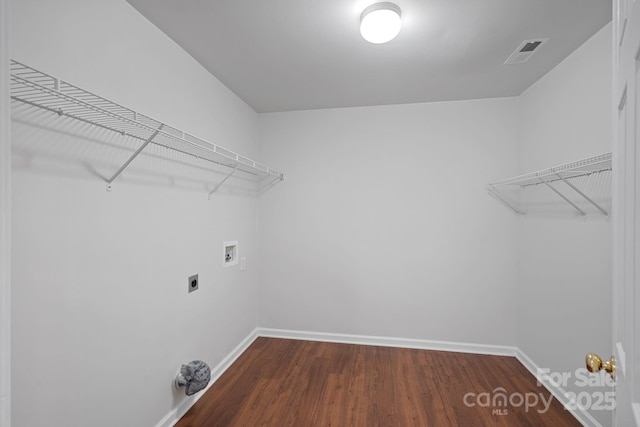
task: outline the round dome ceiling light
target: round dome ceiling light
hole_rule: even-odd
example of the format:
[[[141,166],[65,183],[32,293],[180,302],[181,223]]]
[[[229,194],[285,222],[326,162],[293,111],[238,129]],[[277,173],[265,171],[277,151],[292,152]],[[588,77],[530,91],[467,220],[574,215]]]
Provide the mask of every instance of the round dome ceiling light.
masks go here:
[[[388,42],[397,36],[401,28],[401,10],[396,4],[389,2],[379,2],[371,5],[364,10],[361,15],[361,20],[360,31],[363,38],[370,43],[380,44]]]

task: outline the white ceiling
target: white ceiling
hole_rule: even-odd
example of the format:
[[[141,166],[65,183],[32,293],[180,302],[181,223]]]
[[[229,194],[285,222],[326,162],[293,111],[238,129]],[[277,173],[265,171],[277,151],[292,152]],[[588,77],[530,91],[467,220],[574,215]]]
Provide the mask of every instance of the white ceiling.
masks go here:
[[[398,37],[385,45],[373,45],[363,40],[359,33],[360,11],[377,0],[127,0],[137,9],[258,112],[288,111],[309,109],[517,96],[610,21],[612,8],[610,0],[398,0],[394,2],[402,9],[403,27]],[[525,39],[550,38],[526,64],[504,65],[504,61]]]

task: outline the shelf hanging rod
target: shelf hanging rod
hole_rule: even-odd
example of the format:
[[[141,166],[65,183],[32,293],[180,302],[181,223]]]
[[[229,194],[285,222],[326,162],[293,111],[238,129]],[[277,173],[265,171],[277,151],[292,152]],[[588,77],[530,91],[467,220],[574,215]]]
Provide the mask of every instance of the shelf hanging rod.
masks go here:
[[[111,178],[107,180],[107,191],[111,191],[111,184],[129,165],[146,147],[156,137],[160,131],[163,125],[161,125],[159,129],[155,130],[153,134],[147,139],[145,141],[121,167],[115,172]]]
[[[577,193],[590,203],[600,211],[607,217],[609,216],[608,212],[583,192],[576,187],[559,174],[556,174],[561,180]]]
[[[144,141],[146,139],[134,134],[117,129],[111,126],[106,125],[81,117],[66,112],[61,109],[52,108],[45,105],[36,104],[35,102],[28,101],[17,96],[12,96],[11,99],[38,108],[49,111],[58,115],[68,117],[71,119],[88,124],[92,126],[96,126],[109,131],[117,133],[124,136],[128,136],[139,139]]]
[[[238,165],[223,179],[222,179],[208,195],[208,196],[210,200],[212,196],[225,182],[237,171],[241,164],[239,162]]]
[[[544,179],[543,177],[539,176],[538,179],[559,196],[577,210],[582,216],[586,216],[586,212],[581,209],[574,203],[565,196],[558,190],[545,180]]]
[[[550,179],[546,182],[552,183],[561,180],[578,178],[598,173],[606,172],[611,170],[611,167],[587,171],[571,171],[553,172],[553,175],[559,177],[557,178]],[[536,186],[541,184],[541,182],[536,182],[520,184],[515,183],[513,184],[504,184],[507,185],[518,185],[523,188],[531,186]],[[541,176],[552,176],[550,171],[549,173],[539,174],[535,176],[538,180]],[[570,176],[562,177],[559,173],[566,174],[573,174]]]
[[[144,138],[122,131],[110,126],[99,123],[64,112],[62,109],[57,109],[38,104],[24,99],[16,96],[11,96],[11,99],[21,102],[28,105],[49,111],[53,113],[86,123],[95,126],[100,127],[119,134],[129,136],[140,139],[144,140]]]
[[[102,108],[95,106],[92,104],[66,94],[60,90],[54,90],[42,85],[30,81],[15,75],[12,75],[12,79],[19,81],[22,84],[48,94],[53,95],[57,98],[61,98],[70,103],[82,106],[96,113],[102,114],[114,119],[139,127],[140,127],[150,130],[155,130],[153,127],[137,121],[137,113],[135,114],[136,120],[129,118]],[[61,109],[57,110],[53,109],[56,113],[68,115]],[[42,108],[41,104],[33,103],[31,104]],[[126,109],[132,113],[136,112]],[[168,137],[173,135],[167,134]]]

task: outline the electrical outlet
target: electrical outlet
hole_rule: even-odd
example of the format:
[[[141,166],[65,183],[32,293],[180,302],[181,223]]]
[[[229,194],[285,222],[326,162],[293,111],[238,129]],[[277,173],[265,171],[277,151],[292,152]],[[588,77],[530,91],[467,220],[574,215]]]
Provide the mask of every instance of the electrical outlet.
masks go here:
[[[194,275],[193,275],[188,278],[188,292],[190,293],[194,291],[198,290],[199,285],[198,274]]]

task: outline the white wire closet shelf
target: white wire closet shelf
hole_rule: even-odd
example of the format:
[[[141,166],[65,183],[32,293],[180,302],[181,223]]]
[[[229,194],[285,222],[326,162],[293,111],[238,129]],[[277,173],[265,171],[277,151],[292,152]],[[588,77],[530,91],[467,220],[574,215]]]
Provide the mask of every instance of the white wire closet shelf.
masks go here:
[[[107,181],[107,190],[111,190],[111,184],[145,148],[149,144],[157,145],[210,162],[230,168],[230,172],[217,184],[209,196],[216,192],[220,186],[236,172],[242,172],[251,176],[258,180],[272,176],[276,181],[284,179],[284,173],[217,145],[209,142],[113,102],[16,61],[11,60],[11,98],[17,101],[124,135],[140,140],[142,144],[131,156]]]
[[[518,214],[525,215],[527,211],[520,199],[514,196],[529,188],[542,186],[550,191],[558,199],[569,205],[572,209],[583,217],[587,216],[588,207],[606,218],[609,214],[607,205],[611,198],[610,178],[612,167],[612,154],[610,152],[581,160],[491,183],[486,186],[489,194]]]

